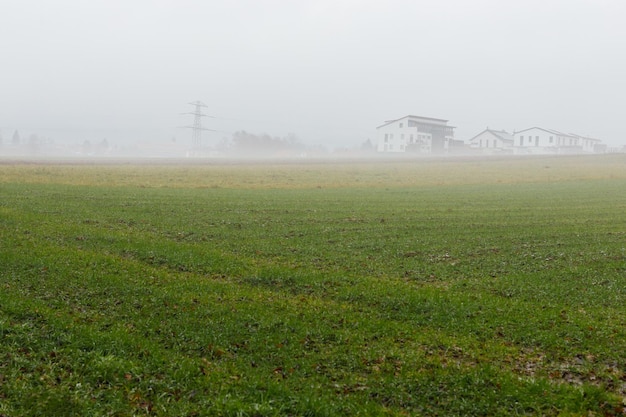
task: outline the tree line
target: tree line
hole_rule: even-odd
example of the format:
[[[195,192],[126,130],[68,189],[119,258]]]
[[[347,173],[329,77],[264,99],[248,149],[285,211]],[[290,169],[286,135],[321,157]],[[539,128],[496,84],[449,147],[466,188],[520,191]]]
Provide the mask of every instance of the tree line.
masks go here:
[[[289,134],[285,137],[272,136],[268,134],[263,134],[259,135],[250,133],[245,131],[238,131],[233,134],[231,139],[222,144],[222,149],[231,153],[253,155],[262,155],[286,153],[296,153],[306,151],[306,146],[302,144],[295,134]]]

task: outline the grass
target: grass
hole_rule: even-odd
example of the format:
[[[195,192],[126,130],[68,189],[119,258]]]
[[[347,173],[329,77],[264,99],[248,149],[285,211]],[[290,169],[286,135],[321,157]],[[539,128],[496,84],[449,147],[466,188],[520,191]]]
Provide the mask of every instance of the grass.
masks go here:
[[[626,157],[611,156],[377,163],[281,165],[140,165],[0,164],[0,415],[190,415],[322,415],[622,415],[626,393],[626,217]]]

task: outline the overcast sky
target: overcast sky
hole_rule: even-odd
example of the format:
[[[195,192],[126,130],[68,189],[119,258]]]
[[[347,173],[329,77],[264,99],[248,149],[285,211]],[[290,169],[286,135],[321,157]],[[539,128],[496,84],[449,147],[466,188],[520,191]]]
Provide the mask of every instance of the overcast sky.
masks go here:
[[[597,137],[610,145],[626,144],[626,0],[311,0],[0,0],[0,130],[6,141],[17,128],[23,136],[33,132],[60,141],[69,138],[100,139],[107,137],[110,142],[171,140],[190,141],[190,131],[178,127],[192,123],[192,116],[179,114],[194,110],[188,103],[199,99],[207,104],[206,113],[218,118],[202,120],[205,126],[221,131],[204,137],[214,142],[237,130],[281,136],[294,132],[306,144],[357,145],[375,136],[375,128],[385,121],[410,114],[446,119],[456,128],[456,138],[467,140],[487,127],[512,131],[537,126]]]

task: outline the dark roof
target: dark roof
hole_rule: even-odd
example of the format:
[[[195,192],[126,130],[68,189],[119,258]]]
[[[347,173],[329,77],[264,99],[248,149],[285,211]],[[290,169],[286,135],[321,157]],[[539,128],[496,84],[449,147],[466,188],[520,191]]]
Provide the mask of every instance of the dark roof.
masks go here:
[[[513,141],[513,136],[507,132],[503,130],[504,131],[498,131],[487,129],[487,131],[488,131],[500,139],[506,141]]]
[[[537,129],[542,130],[546,132],[561,136],[564,136],[574,138],[578,138],[601,142],[601,140],[599,139],[589,137],[576,134],[572,133],[566,133],[552,129],[549,129],[537,127],[533,127],[514,133],[517,134],[522,133],[529,130],[533,129]]]
[[[578,135],[579,134],[570,133],[570,136],[573,136],[581,139],[594,141],[599,142],[601,142],[601,140],[599,139],[586,136]]]
[[[512,135],[507,132],[503,130],[502,131],[498,131],[490,129],[485,129],[485,130],[481,132],[477,135],[473,137],[469,140],[470,142],[484,133],[488,132],[489,133],[493,135],[499,139],[505,141],[512,141],[514,140]]]
[[[573,135],[561,132],[556,130],[543,128],[539,127],[531,127],[514,133],[517,134],[525,132],[529,130],[536,129],[537,129],[550,133],[561,136],[575,137]]]
[[[411,115],[407,115],[409,116],[404,116],[406,117],[423,119],[427,120],[443,122],[447,123],[449,121],[447,120],[442,119],[427,117]]]
[[[386,120],[385,123],[377,127],[378,128],[382,127],[387,125],[407,118],[420,119],[425,121],[438,122],[442,122],[447,124],[448,120],[428,117],[418,116],[412,115],[409,115],[393,120]],[[454,128],[454,126],[448,126],[446,127],[450,127]]]

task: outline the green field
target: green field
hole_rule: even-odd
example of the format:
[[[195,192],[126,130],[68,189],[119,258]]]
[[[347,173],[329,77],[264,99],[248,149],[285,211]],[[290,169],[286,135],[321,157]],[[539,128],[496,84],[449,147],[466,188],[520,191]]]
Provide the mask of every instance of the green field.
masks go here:
[[[196,163],[184,166],[167,163],[0,163],[0,416],[121,416],[144,415],[172,416],[519,415],[623,415],[626,402],[626,155],[373,162],[238,165]]]

